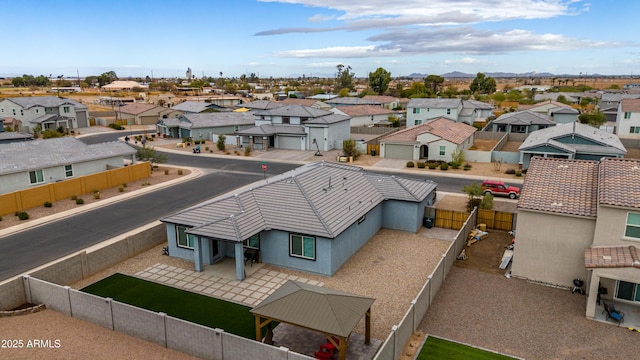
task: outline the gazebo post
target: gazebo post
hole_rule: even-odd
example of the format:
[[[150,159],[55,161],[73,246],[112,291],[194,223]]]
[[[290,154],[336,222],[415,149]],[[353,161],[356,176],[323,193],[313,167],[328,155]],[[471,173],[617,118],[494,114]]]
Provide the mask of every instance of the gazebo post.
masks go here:
[[[347,338],[345,337],[340,337],[339,350],[339,360],[346,360],[346,354],[347,342]]]
[[[369,308],[365,314],[365,343],[366,345],[370,345],[371,331],[371,308]]]
[[[259,343],[260,342],[262,341],[261,326],[260,316],[258,315],[253,315],[255,316],[256,334],[256,339]]]

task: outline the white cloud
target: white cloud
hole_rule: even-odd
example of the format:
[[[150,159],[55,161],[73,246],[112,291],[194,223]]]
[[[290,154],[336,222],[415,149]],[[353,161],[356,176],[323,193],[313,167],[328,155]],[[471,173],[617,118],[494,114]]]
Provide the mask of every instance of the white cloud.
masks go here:
[[[368,57],[391,56],[398,55],[399,51],[396,49],[386,49],[372,45],[367,46],[359,46],[347,47],[343,46],[339,47],[330,47],[319,49],[313,49],[293,50],[276,52],[276,55],[280,57],[305,58],[353,58]]]
[[[315,23],[319,23],[329,21],[335,19],[335,16],[331,15],[316,14],[308,19],[309,22]]]
[[[484,65],[489,64],[489,62],[485,60],[468,57],[463,57],[465,58],[453,59],[448,59],[444,61],[445,64],[450,65]]]

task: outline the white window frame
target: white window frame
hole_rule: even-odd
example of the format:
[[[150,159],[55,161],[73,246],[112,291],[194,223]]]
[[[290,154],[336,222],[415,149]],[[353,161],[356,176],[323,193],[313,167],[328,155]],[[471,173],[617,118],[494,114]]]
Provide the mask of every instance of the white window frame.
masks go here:
[[[638,236],[629,235],[628,233],[631,226],[631,229],[635,229],[636,232],[640,231],[640,213],[627,212],[627,216],[625,226],[625,232],[624,236],[625,238],[634,239],[640,240],[640,235]],[[634,217],[635,221],[630,223],[630,216]]]
[[[414,121],[414,125],[420,125],[422,124],[422,120],[418,119],[415,119]]]
[[[640,126],[631,126],[630,129],[629,133],[632,134],[640,134]]]
[[[413,108],[413,114],[420,114],[420,108]]]
[[[65,177],[69,178],[72,177],[73,177],[73,165],[71,164],[67,164],[69,165],[64,165]]]
[[[634,282],[617,280],[616,282],[614,296],[615,299],[622,301],[636,304],[640,302],[640,285]],[[633,290],[631,295],[631,299],[622,298],[618,297],[620,288],[620,282],[624,282],[633,285]]]
[[[175,227],[176,233],[176,243],[177,247],[182,248],[194,250],[193,243],[193,237],[186,233],[186,232],[189,228],[185,226],[180,225],[176,225]],[[182,229],[182,233],[184,233],[185,237],[185,239],[181,240],[181,235],[180,237],[181,231],[179,231]]]
[[[439,146],[439,156],[445,156],[446,154],[446,146]]]
[[[294,257],[311,260],[316,260],[316,237],[308,236],[300,234],[290,234],[289,249],[289,256]],[[304,245],[305,240],[313,241],[313,254],[305,254],[305,243]],[[293,242],[297,240],[301,241],[300,247],[301,251],[301,254],[295,254],[293,251]]]
[[[34,185],[37,184],[41,184],[45,182],[44,180],[44,176],[42,168],[37,170],[29,171],[29,176],[30,184]]]
[[[624,119],[630,119],[631,117],[631,112],[625,112],[624,115]]]
[[[63,109],[63,113],[68,113],[72,112],[70,110],[70,106],[64,106]]]

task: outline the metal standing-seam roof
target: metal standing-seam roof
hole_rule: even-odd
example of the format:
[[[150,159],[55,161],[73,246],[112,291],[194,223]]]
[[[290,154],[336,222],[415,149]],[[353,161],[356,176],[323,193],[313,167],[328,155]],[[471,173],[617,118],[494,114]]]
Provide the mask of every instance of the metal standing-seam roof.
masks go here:
[[[258,305],[249,311],[253,314],[333,335],[348,337],[353,330],[375,301],[375,299],[304,283],[289,280]]]
[[[112,142],[87,145],[81,141],[71,137],[58,138],[42,140],[37,140],[25,142],[16,142],[0,145],[0,174],[6,174],[27,171],[77,163],[119,156],[126,156],[136,153],[133,148],[121,142]]]
[[[234,195],[216,198],[164,218],[160,221],[190,226],[189,233],[208,237],[233,241],[242,241],[264,230],[272,229],[334,238],[384,200],[390,199],[414,202],[422,202],[437,185],[430,181],[422,181],[378,174],[370,174],[357,167],[332,163],[318,162],[309,164],[259,183],[253,188],[246,189]]]

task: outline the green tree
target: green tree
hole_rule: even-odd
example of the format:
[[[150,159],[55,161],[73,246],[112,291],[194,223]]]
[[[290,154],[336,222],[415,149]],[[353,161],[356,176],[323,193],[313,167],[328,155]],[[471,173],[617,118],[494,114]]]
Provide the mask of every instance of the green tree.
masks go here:
[[[495,92],[497,86],[495,81],[492,77],[488,77],[483,73],[479,72],[472,82],[470,86],[471,92],[476,93],[491,94]]]
[[[606,122],[606,118],[604,114],[600,112],[597,112],[592,114],[584,113],[579,115],[577,120],[581,123],[590,125],[596,127],[598,127]]]
[[[442,97],[445,98],[455,98],[458,94],[458,90],[456,86],[450,85],[443,91],[442,92]]]
[[[343,141],[343,152],[344,156],[349,156],[353,157],[354,161],[360,154],[360,153],[357,148],[357,144],[355,140],[353,139],[348,139]]]
[[[356,74],[350,71],[352,70],[351,66],[344,66],[342,63],[337,66],[336,82],[335,83],[334,91],[337,92],[345,88],[349,90],[353,90],[353,81]]]
[[[148,147],[144,145],[138,148],[136,154],[136,158],[140,161],[149,161],[152,165],[155,163],[157,164],[167,162],[167,157],[164,153],[156,151],[153,147]]]
[[[391,73],[380,66],[375,72],[369,73],[369,87],[379,95],[383,94],[387,91],[389,83],[391,82]]]
[[[466,193],[468,196],[467,209],[470,213],[473,209],[481,204],[484,193],[481,183],[476,182],[469,185],[467,185],[462,188],[462,192]]]
[[[103,86],[109,84],[114,81],[119,79],[114,71],[109,71],[101,74],[98,78],[98,82],[100,86]]]
[[[492,95],[492,97],[493,101],[497,103],[498,103],[502,102],[506,100],[506,96],[504,93],[500,92],[497,92]]]
[[[445,78],[437,75],[428,75],[425,79],[424,81],[426,89],[429,90],[429,91],[431,95],[435,95],[442,90],[444,84]]]
[[[338,96],[341,97],[349,97],[349,94],[350,92],[348,88],[343,88],[338,91]]]
[[[226,136],[222,134],[220,136],[219,134],[216,144],[218,150],[223,151],[225,150],[226,145],[225,140],[226,142]]]

